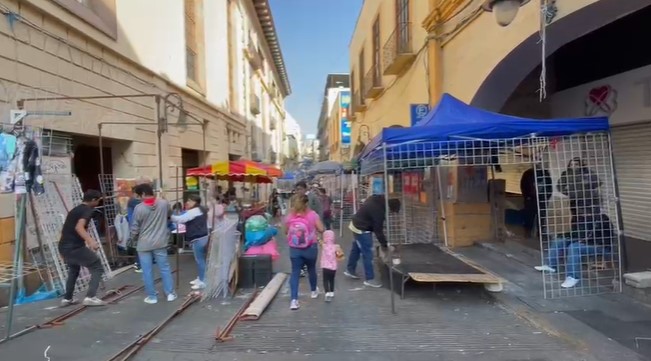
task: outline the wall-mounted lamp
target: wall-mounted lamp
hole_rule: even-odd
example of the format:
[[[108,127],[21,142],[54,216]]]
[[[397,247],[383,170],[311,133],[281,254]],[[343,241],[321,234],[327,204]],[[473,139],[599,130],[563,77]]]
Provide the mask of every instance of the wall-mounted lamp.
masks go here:
[[[531,0],[485,0],[483,5],[483,9],[488,12],[493,12],[495,16],[497,23],[501,26],[507,26],[512,23],[516,16],[519,10],[519,8],[528,3]]]

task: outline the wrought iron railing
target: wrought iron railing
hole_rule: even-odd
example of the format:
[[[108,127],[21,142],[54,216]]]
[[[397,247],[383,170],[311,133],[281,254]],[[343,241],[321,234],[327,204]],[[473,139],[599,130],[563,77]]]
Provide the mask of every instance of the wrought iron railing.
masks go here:
[[[378,65],[379,64],[373,64],[366,74],[363,81],[363,95],[366,96],[373,90],[382,87],[382,74]]]
[[[391,67],[397,58],[402,55],[410,55],[414,53],[411,28],[411,22],[402,22],[398,24],[389,37],[383,47],[383,59],[384,69]]]

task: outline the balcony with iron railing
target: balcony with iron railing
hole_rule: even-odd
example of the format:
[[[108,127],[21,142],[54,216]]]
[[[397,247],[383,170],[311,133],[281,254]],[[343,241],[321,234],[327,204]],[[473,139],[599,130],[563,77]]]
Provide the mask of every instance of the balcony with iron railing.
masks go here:
[[[245,50],[245,55],[254,71],[262,70],[263,65],[262,56],[261,58],[260,53],[252,39],[249,37],[246,49]]]
[[[358,91],[354,91],[352,96],[351,103],[351,114],[354,114],[360,112],[364,112],[367,108],[365,101],[365,100],[361,95],[361,90],[356,90]]]
[[[402,22],[396,26],[383,47],[383,62],[384,66],[383,73],[385,75],[400,75],[416,60],[416,53],[413,47],[412,31],[411,30],[412,27],[410,22]]]
[[[366,74],[363,81],[363,96],[367,99],[375,99],[381,94],[384,89],[382,82],[382,74],[379,67],[379,64],[373,64]]]

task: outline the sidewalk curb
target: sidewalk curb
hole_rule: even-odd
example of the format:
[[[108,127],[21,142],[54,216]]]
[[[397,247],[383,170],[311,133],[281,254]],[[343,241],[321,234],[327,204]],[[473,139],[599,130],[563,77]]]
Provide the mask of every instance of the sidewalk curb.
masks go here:
[[[497,301],[502,308],[536,327],[553,336],[560,339],[584,354],[591,359],[598,361],[650,361],[645,357],[585,324],[575,319],[563,311],[556,311],[548,313],[538,312],[522,302],[518,298],[504,291],[499,293],[491,293],[492,297]],[[505,253],[489,244],[477,244],[482,248],[513,260],[528,267],[526,262],[521,261],[517,256]],[[576,339],[574,335],[582,335],[582,340]],[[510,285],[517,287],[506,278]]]

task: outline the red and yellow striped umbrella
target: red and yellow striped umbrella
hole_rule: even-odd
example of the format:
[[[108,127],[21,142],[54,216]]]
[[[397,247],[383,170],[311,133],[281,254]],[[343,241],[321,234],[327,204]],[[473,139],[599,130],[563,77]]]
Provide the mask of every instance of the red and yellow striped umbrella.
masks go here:
[[[250,161],[225,161],[223,162],[218,162],[211,165],[189,169],[186,173],[187,176],[204,177],[213,177],[224,180],[245,182],[266,183],[270,183],[271,181],[267,174],[266,170],[255,165]]]

